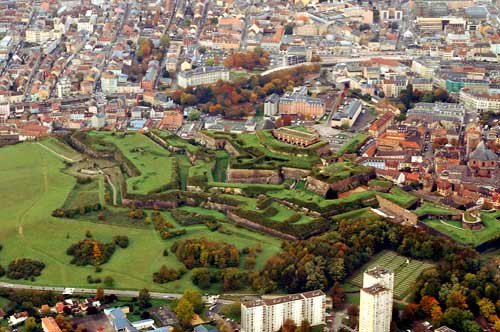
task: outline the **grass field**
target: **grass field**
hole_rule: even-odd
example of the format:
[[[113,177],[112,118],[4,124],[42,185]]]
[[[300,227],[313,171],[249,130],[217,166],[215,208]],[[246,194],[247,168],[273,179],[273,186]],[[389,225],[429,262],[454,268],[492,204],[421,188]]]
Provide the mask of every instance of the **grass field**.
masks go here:
[[[481,217],[484,227],[480,230],[470,230],[462,228],[461,222],[457,221],[424,220],[425,223],[430,226],[443,233],[448,235],[458,242],[475,246],[479,245],[487,241],[500,236],[500,211],[494,212],[485,212],[481,213]]]
[[[121,134],[112,135],[108,132],[91,132],[90,135],[96,138],[101,138],[104,142],[108,142],[114,144],[134,166],[142,173],[138,176],[126,179],[128,193],[145,194],[158,189],[164,185],[171,183],[175,179],[174,168],[176,160],[169,152],[145,136],[140,134],[129,134],[125,135]]]
[[[85,184],[76,183],[72,190],[67,197],[63,205],[63,209],[77,209],[82,206],[93,205],[97,203],[104,205],[103,193],[104,191],[104,178],[100,175],[98,179],[94,179],[90,182]]]
[[[406,263],[407,258],[391,251],[383,251],[375,256],[366,264],[362,267],[351,277],[347,281],[346,286],[352,288],[354,287],[358,288],[362,287],[364,270],[376,266],[382,266],[392,270],[395,274],[394,279],[394,298],[401,300],[409,295],[415,282],[420,274],[426,269],[432,267],[432,264],[416,260],[410,259],[408,264]]]
[[[64,166],[63,161],[36,143],[24,143],[0,149],[0,192],[2,192],[2,207],[0,211],[0,243],[4,246],[0,256],[0,264],[5,267],[13,259],[23,257],[40,260],[47,265],[35,282],[23,282],[40,285],[78,287],[98,287],[98,284],[89,285],[86,280],[87,275],[103,277],[109,275],[115,279],[115,288],[139,289],[145,286],[151,290],[181,292],[187,288],[196,288],[192,285],[189,272],[180,280],[162,285],[152,284],[152,273],[157,271],[164,264],[174,267],[181,267],[174,255],[163,257],[163,250],[170,247],[173,242],[178,239],[162,240],[152,226],[144,229],[89,222],[84,219],[73,220],[50,217],[51,211],[62,206],[75,184],[75,178],[60,171]],[[104,271],[97,275],[92,267],[79,267],[69,264],[71,257],[66,254],[66,250],[71,244],[84,238],[87,230],[97,239],[108,244],[115,235],[127,235],[131,241],[127,249],[117,251],[107,263],[102,266]],[[183,237],[199,237],[204,236],[215,241],[226,241],[234,244],[240,249],[261,242],[264,250],[258,257],[256,269],[261,268],[266,260],[272,255],[280,251],[280,241],[274,238],[227,224],[224,226],[232,232],[231,236],[208,231],[205,225],[196,225],[187,227],[187,234]],[[10,281],[5,276],[1,281]]]
[[[427,202],[424,203],[424,204],[414,211],[417,216],[426,215],[426,214],[431,215],[454,215],[459,213],[461,212],[450,208],[441,207],[441,206]]]
[[[360,148],[363,143],[368,137],[368,135],[364,133],[358,133],[354,138],[347,142],[337,151],[337,155],[340,155],[354,153]]]
[[[69,159],[74,160],[79,160],[83,157],[80,153],[73,149],[68,145],[62,142],[55,138],[51,137],[41,141],[39,143],[51,150]]]
[[[339,222],[343,220],[356,220],[360,219],[367,220],[380,220],[381,218],[380,216],[375,213],[371,211],[371,209],[367,207],[368,208],[364,208],[347,212],[345,213],[339,214],[332,217],[332,221],[337,222]]]

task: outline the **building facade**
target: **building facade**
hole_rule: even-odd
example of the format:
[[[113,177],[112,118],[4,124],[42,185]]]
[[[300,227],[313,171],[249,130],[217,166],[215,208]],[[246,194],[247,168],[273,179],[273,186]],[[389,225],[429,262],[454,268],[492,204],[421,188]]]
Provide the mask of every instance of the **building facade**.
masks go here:
[[[363,279],[363,287],[360,291],[360,305],[359,332],[389,332],[391,323],[393,299],[394,273],[386,268],[380,267],[374,267],[364,272]]]
[[[189,86],[193,86],[213,84],[220,80],[226,81],[229,80],[229,70],[223,66],[206,66],[178,73],[178,84],[181,88],[185,88]]]
[[[293,320],[296,325],[300,325],[303,321],[308,321],[313,326],[324,324],[325,320],[326,296],[321,290],[317,290],[304,293],[288,295],[288,296],[271,299],[261,299],[244,302],[241,305],[241,332],[271,332],[278,331],[286,320]]]

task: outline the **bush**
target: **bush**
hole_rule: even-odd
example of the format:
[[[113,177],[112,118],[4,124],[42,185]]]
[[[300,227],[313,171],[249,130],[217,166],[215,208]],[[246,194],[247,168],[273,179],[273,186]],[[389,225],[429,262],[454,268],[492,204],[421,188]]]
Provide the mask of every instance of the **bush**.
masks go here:
[[[123,235],[120,235],[113,237],[113,242],[117,245],[122,248],[127,248],[129,244],[129,240],[127,236]]]
[[[207,289],[210,288],[211,284],[211,278],[212,280],[211,274],[208,268],[196,268],[192,270],[192,276],[191,278],[194,284],[203,289]]]
[[[97,266],[106,263],[115,251],[115,243],[104,244],[94,239],[84,239],[72,245],[67,249],[66,254],[73,256],[71,263],[79,266],[92,265]]]
[[[189,269],[196,267],[209,267],[211,266],[221,268],[231,267],[239,265],[240,256],[237,248],[231,244],[215,242],[210,241],[204,238],[198,239],[188,239],[176,241],[172,246],[171,250],[175,253],[178,259]]]
[[[153,276],[153,280],[155,283],[159,283],[161,284],[180,279],[182,275],[183,270],[178,270],[162,265],[159,271],[154,273]]]
[[[3,277],[5,274],[6,273],[4,268],[0,265],[0,277]]]
[[[29,259],[25,258],[21,258],[13,261],[8,265],[7,276],[9,278],[19,280],[17,279],[34,280],[34,277],[40,276],[42,271],[45,267],[45,264],[39,261]]]

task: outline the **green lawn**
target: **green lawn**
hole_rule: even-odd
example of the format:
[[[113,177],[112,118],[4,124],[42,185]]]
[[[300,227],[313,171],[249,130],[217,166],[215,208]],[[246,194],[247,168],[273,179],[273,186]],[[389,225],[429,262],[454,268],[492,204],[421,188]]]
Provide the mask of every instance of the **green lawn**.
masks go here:
[[[381,218],[380,216],[375,213],[371,211],[371,209],[367,207],[368,208],[364,208],[347,212],[345,213],[339,214],[332,217],[332,221],[339,222],[343,220],[357,220],[361,219],[366,220],[380,220]]]
[[[176,161],[175,157],[171,156],[170,152],[166,150],[142,134],[136,133],[127,133],[125,136],[122,132],[115,135],[109,132],[91,132],[90,135],[95,138],[114,144],[124,155],[140,172],[139,176],[132,177],[127,179],[127,192],[137,194],[146,194],[149,192],[158,190],[162,187],[175,181],[176,175],[174,172],[174,168]]]
[[[420,216],[423,215],[427,214],[440,215],[454,215],[459,213],[459,211],[454,210],[450,208],[442,207],[438,205],[427,202],[424,203],[424,204],[414,211],[416,215]]]
[[[373,169],[370,167],[359,165],[350,161],[345,161],[343,162],[339,162],[333,163],[324,168],[317,170],[313,173],[315,177],[323,181],[330,183],[345,179],[349,177],[366,173],[370,172]]]
[[[399,188],[395,187],[391,189],[389,193],[379,193],[379,195],[405,208],[409,208],[410,207],[418,201],[417,197],[410,194]]]
[[[354,153],[360,148],[362,144],[368,137],[368,135],[364,133],[358,133],[354,138],[347,142],[337,151],[337,155],[340,155]]]
[[[475,231],[473,230],[463,229],[460,222],[433,220],[425,220],[424,222],[428,225],[443,233],[448,235],[458,242],[471,245],[476,246],[494,238],[500,236],[500,210],[495,212],[485,212],[481,213],[481,217],[484,227],[480,230]]]
[[[53,151],[69,159],[75,160],[79,160],[82,159],[82,155],[78,152],[66,144],[65,144],[57,139],[58,138],[51,137],[38,142]]]
[[[386,267],[394,272],[394,297],[400,300],[407,296],[410,292],[419,275],[425,270],[433,266],[432,264],[425,262],[412,259],[409,259],[407,264],[407,258],[394,252],[385,250],[378,254],[349,278],[345,284],[344,288],[351,291],[362,286],[363,280],[363,272],[372,267],[379,266]]]
[[[115,288],[139,289],[145,287],[153,290],[179,292],[187,288],[195,288],[190,281],[190,273],[185,274],[181,280],[162,285],[152,284],[152,273],[157,271],[164,264],[177,268],[181,266],[173,254],[163,257],[163,250],[170,247],[177,238],[163,241],[153,228],[134,228],[87,221],[83,218],[76,220],[63,219],[51,217],[51,211],[62,206],[75,184],[75,178],[60,171],[65,166],[61,160],[36,143],[25,143],[0,148],[0,192],[2,192],[2,209],[0,209],[0,243],[4,246],[0,256],[0,264],[5,267],[13,259],[23,257],[39,260],[47,264],[41,275],[34,282],[22,281],[31,284],[54,286],[83,287],[98,287],[98,284],[89,285],[86,280],[87,275],[103,277],[109,275],[115,279]],[[115,235],[127,235],[131,242],[127,249],[117,250],[109,261],[102,266],[103,271],[97,275],[92,267],[79,267],[69,264],[71,257],[66,254],[66,250],[71,244],[84,238],[87,230],[98,240],[109,243]],[[231,235],[208,231],[205,225],[196,225],[187,227],[187,233],[183,238],[204,236],[215,241],[224,241],[232,243],[241,249],[261,242],[264,250],[258,255],[256,269],[260,269],[270,256],[280,251],[280,240],[271,237],[236,227],[230,224],[225,224]],[[11,281],[4,276],[1,281]]]
[[[104,179],[101,175],[97,179],[93,179],[90,183],[82,184],[76,183],[69,195],[67,197],[63,205],[63,208],[68,209],[77,209],[84,206],[93,205],[97,203],[104,205],[103,192],[104,194]]]

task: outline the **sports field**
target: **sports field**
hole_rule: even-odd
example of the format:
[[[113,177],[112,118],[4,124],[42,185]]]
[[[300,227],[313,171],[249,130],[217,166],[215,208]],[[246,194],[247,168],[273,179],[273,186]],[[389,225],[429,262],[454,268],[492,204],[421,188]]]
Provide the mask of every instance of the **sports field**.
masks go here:
[[[152,275],[164,264],[176,268],[181,266],[174,255],[163,257],[163,250],[170,247],[178,238],[163,241],[153,228],[134,228],[87,221],[83,218],[76,220],[55,218],[50,215],[53,210],[62,206],[76,183],[75,178],[60,171],[64,166],[63,160],[34,142],[0,148],[0,192],[2,192],[2,206],[0,210],[0,242],[3,246],[0,256],[0,264],[5,267],[13,259],[23,257],[39,260],[47,264],[41,275],[32,284],[52,286],[85,287],[98,287],[98,284],[89,285],[86,280],[87,275],[103,278],[108,275],[113,277],[116,288],[139,289],[147,286],[150,290],[181,292],[187,288],[196,288],[191,284],[190,273],[185,274],[180,280],[161,285],[152,283]],[[79,267],[69,264],[71,257],[66,254],[66,249],[72,244],[84,238],[87,230],[98,240],[107,243],[116,235],[127,235],[131,241],[128,249],[116,251],[109,262],[103,265],[102,273],[95,273],[93,267]],[[187,234],[182,237],[206,237],[215,241],[226,241],[235,245],[240,249],[262,243],[263,252],[258,255],[256,269],[260,269],[270,256],[280,251],[280,241],[274,238],[236,227],[230,224],[225,224],[231,235],[210,231],[203,225],[187,226]],[[11,281],[3,276],[2,281]]]
[[[375,256],[348,279],[347,285],[358,288],[362,287],[363,277],[364,271],[371,267],[378,266],[386,267],[394,272],[394,298],[401,300],[407,296],[411,291],[414,284],[418,277],[424,270],[433,266],[433,265],[429,263],[407,258],[391,251],[383,251]]]

